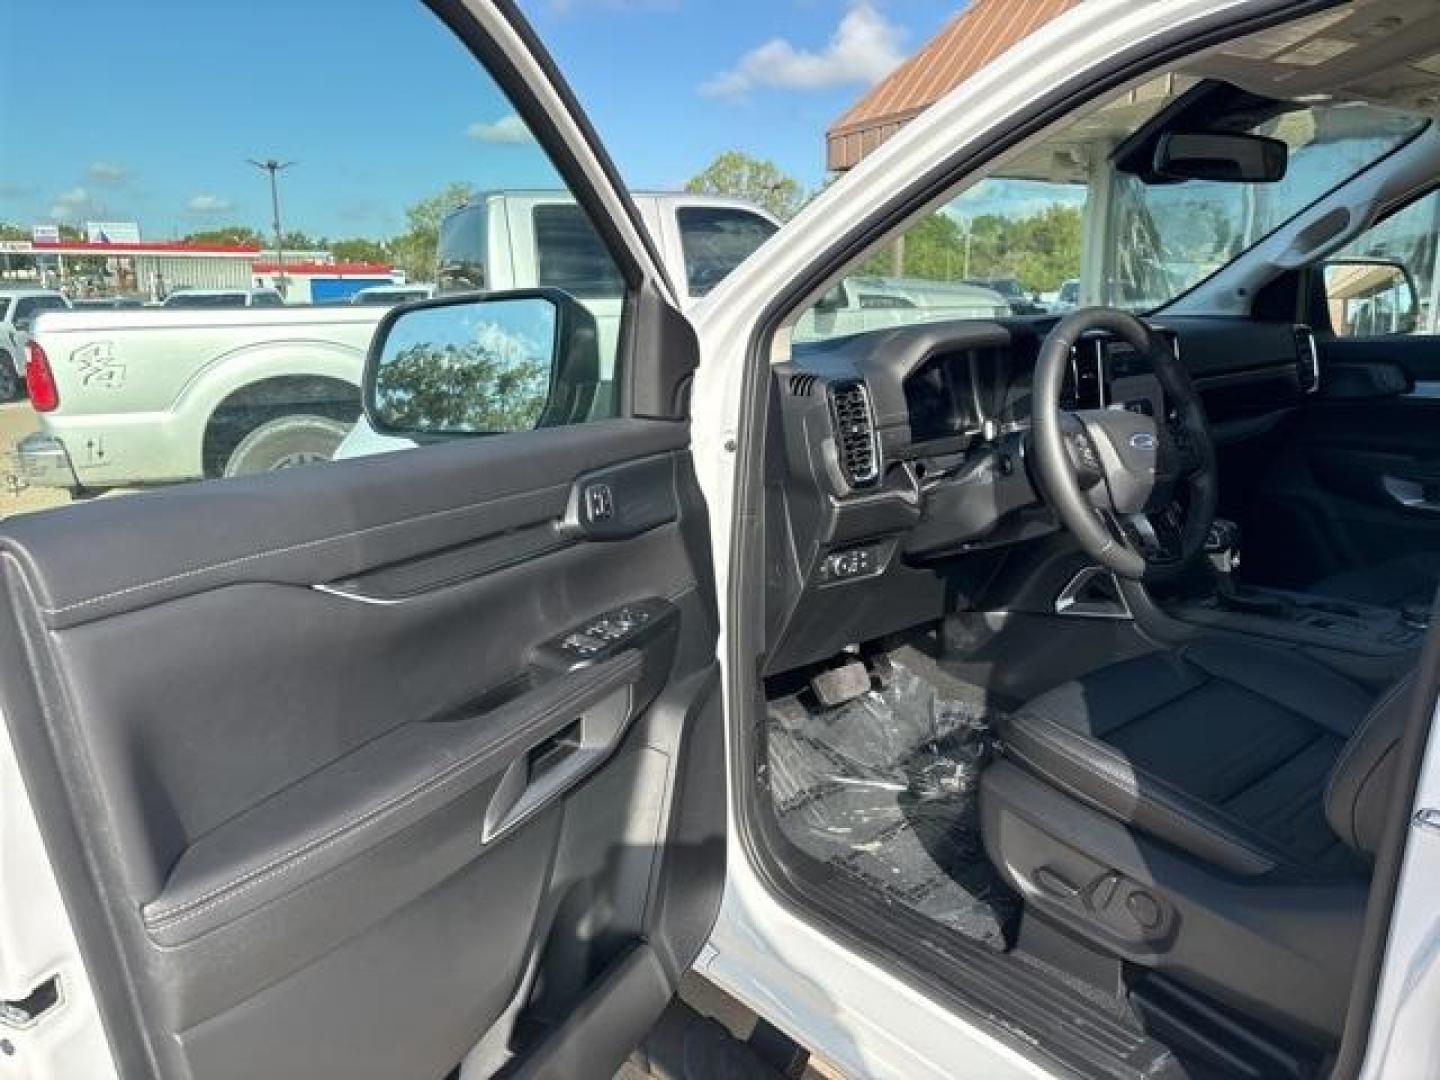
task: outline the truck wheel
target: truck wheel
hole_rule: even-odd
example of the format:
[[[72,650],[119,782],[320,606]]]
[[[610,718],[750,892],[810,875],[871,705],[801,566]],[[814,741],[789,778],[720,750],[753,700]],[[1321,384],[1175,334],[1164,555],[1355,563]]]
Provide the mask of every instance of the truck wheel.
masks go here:
[[[0,350],[0,403],[4,403],[22,400],[25,396],[25,388],[23,380],[20,376],[13,358],[9,352]]]
[[[291,415],[277,418],[262,424],[251,431],[237,444],[225,463],[223,475],[228,477],[252,474],[329,461],[352,425],[317,415]]]

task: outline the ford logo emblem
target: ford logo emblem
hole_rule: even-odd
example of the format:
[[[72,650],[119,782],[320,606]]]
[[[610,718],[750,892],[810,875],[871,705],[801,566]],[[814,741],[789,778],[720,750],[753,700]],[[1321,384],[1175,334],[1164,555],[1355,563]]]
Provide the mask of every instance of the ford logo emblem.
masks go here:
[[[1155,434],[1148,432],[1138,432],[1131,435],[1129,441],[1131,447],[1138,450],[1155,450],[1157,446],[1157,439]]]

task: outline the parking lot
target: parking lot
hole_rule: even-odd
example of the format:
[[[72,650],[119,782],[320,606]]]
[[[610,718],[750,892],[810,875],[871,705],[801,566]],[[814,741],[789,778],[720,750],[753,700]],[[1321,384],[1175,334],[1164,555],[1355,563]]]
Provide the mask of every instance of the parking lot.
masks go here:
[[[27,402],[0,405],[0,518],[65,504],[71,501],[66,493],[57,489],[35,488],[17,489],[13,478],[18,471],[14,454],[19,441],[38,427],[36,415]]]

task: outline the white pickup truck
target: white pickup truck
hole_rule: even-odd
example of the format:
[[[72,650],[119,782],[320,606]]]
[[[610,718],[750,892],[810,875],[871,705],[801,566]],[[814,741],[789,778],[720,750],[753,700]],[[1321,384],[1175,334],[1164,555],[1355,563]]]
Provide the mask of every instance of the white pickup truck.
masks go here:
[[[23,482],[67,489],[76,497],[112,489],[262,471],[331,458],[358,416],[362,360],[384,306],[338,305],[199,310],[87,311],[48,313],[37,325],[27,367],[32,404],[40,416],[40,430],[21,441],[16,457]],[[447,216],[440,228],[438,279],[440,290],[502,290],[540,285],[564,288],[589,306],[597,318],[604,356],[618,331],[623,284],[581,209],[563,192],[507,191],[485,194]],[[699,195],[648,193],[634,199],[683,292],[698,298],[775,231],[779,222],[745,202]]]
[[[57,291],[32,288],[0,288],[0,402],[14,401],[23,396],[23,371],[26,347],[35,318],[44,310],[67,310],[72,306],[65,296]]]

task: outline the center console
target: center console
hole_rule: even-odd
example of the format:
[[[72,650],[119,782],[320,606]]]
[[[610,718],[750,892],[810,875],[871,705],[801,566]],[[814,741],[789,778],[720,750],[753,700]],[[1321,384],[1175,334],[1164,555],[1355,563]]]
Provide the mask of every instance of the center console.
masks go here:
[[[1400,609],[1370,606],[1320,595],[1237,584],[1232,573],[1239,564],[1239,530],[1233,523],[1218,519],[1206,540],[1207,571],[1198,586],[1157,601],[1166,616],[1181,623],[1203,628],[1268,638],[1298,645],[1377,657],[1403,656],[1419,648],[1428,629],[1429,611],[1411,605]]]

